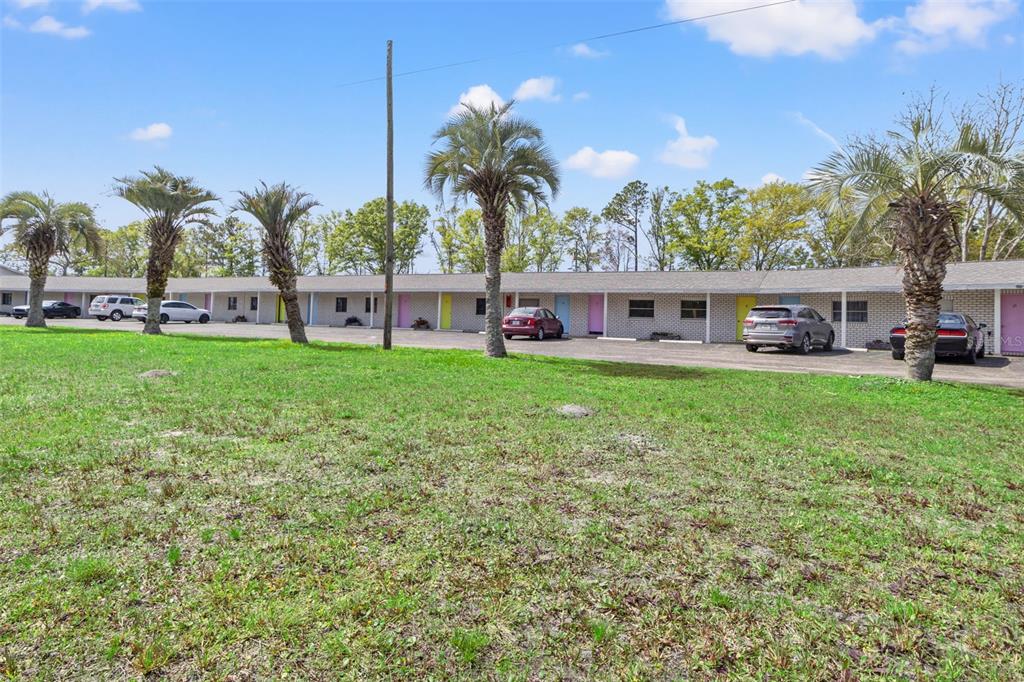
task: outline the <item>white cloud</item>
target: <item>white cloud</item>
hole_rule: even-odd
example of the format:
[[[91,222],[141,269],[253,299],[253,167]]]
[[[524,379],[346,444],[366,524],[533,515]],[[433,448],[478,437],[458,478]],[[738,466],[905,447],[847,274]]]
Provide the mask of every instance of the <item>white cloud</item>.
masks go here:
[[[577,57],[593,59],[601,58],[607,56],[610,52],[595,49],[585,43],[581,42],[573,45],[570,49],[571,54]]]
[[[137,141],[149,141],[164,140],[172,136],[172,127],[165,122],[154,123],[142,128],[136,128],[130,134],[131,139]]]
[[[138,0],[85,0],[82,9],[83,13],[89,13],[97,9],[106,8],[117,11],[126,12],[137,11],[141,10],[141,6]]]
[[[3,26],[14,29],[19,29],[24,28],[20,21],[8,15],[5,15],[2,20]]]
[[[706,167],[709,163],[711,154],[718,145],[718,141],[713,137],[708,135],[699,137],[689,135],[683,118],[676,115],[673,119],[678,136],[675,140],[669,141],[659,158],[664,163],[693,169]]]
[[[769,172],[762,176],[761,180],[761,184],[765,185],[778,182],[785,182],[785,178],[775,173]]]
[[[896,45],[897,49],[907,54],[917,54],[942,49],[956,43],[978,46],[983,45],[989,28],[1013,16],[1017,10],[1016,0],[963,0],[957,3],[946,0],[921,0],[916,4],[907,8],[904,21],[900,28],[906,34]]]
[[[57,20],[53,16],[46,15],[41,17],[29,26],[28,31],[53,35],[68,39],[79,39],[90,35],[90,30],[83,26],[68,26]]]
[[[457,114],[463,109],[462,104],[468,104],[477,107],[484,108],[489,107],[492,103],[497,107],[504,105],[505,101],[500,95],[487,84],[479,84],[471,87],[460,95],[458,103],[451,108],[448,113],[449,116]]]
[[[886,25],[884,21],[867,23],[858,14],[858,9],[854,0],[834,0],[827,2],[815,2],[811,0],[796,0],[796,2],[768,7],[702,20],[696,23],[704,28],[711,40],[726,43],[734,53],[750,56],[765,57],[780,54],[792,56],[813,53],[829,59],[838,59],[846,55],[861,43],[872,40],[880,29]],[[762,4],[764,0],[743,0],[727,3],[710,0],[667,0],[667,12],[674,21]]]
[[[815,135],[829,142],[834,147],[838,149],[840,145],[837,139],[832,135],[807,118],[800,112],[794,112],[793,116],[796,121],[813,131]]]
[[[550,102],[555,102],[560,100],[561,96],[554,91],[558,82],[552,77],[545,76],[543,77],[531,78],[521,83],[513,95],[513,99],[520,101],[525,101],[533,99],[537,99]]]
[[[591,97],[590,93],[586,91],[580,91],[572,94],[572,100],[577,102],[587,100]]]
[[[594,177],[601,178],[618,178],[626,175],[635,167],[639,160],[637,155],[625,150],[607,150],[603,152],[598,152],[589,146],[585,146],[566,159],[566,166],[571,169],[582,171]]]
[[[15,5],[21,9],[33,8],[34,7],[44,7],[49,4],[49,0],[15,0]]]

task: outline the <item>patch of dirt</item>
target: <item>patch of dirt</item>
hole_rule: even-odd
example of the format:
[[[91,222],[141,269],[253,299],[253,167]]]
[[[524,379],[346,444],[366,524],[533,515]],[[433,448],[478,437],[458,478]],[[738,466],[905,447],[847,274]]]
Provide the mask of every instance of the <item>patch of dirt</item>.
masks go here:
[[[138,378],[143,380],[177,376],[177,372],[165,369],[153,369],[155,370],[150,370],[137,375]]]
[[[561,406],[556,410],[559,414],[568,418],[576,419],[590,416],[594,414],[594,410],[584,406],[573,404],[566,404]]]
[[[619,433],[614,437],[617,444],[631,454],[643,455],[658,452],[662,449],[652,438],[643,434],[627,433]]]

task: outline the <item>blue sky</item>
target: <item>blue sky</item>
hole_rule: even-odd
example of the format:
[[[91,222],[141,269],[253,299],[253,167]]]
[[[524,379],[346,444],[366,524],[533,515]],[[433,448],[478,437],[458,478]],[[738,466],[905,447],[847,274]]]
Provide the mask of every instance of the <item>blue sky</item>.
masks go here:
[[[1024,24],[1016,0],[869,2],[804,0],[713,20],[578,44],[581,38],[750,5],[752,1],[672,0],[668,2],[148,2],[144,0],[6,0],[3,5],[0,189],[48,190],[59,199],[93,203],[103,224],[112,228],[140,217],[133,207],[108,195],[113,178],[159,164],[202,181],[231,203],[234,190],[283,179],[312,193],[329,209],[353,208],[384,191],[384,83],[344,86],[347,82],[383,74],[385,39],[394,39],[396,72],[493,55],[479,63],[396,79],[396,195],[435,205],[422,186],[422,163],[433,133],[460,97],[509,99],[519,90],[519,112],[539,123],[563,168],[563,190],[553,209],[581,205],[598,209],[626,182],[635,178],[683,190],[699,179],[731,178],[755,186],[770,174],[796,181],[850,133],[884,130],[912,95],[937,85],[955,100],[970,99],[1001,81],[1024,78]],[[420,269],[433,265],[429,252]]]

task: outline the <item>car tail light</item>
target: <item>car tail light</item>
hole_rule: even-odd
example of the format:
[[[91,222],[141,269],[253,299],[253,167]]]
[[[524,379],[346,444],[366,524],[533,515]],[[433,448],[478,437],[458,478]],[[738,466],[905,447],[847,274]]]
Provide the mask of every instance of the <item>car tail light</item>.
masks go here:
[[[938,329],[938,336],[951,337],[960,337],[962,338],[967,336],[967,332],[963,330],[953,329]]]
[[[754,326],[755,323],[753,319],[749,318],[743,320],[743,326]]]
[[[794,319],[781,319],[777,321],[778,326],[795,326],[799,323]]]
[[[528,326],[535,326],[536,322],[537,321],[533,318],[528,318],[527,323]]]
[[[896,327],[891,329],[890,335],[901,336],[906,335],[906,329],[903,327]]]
[[[108,306],[105,303],[100,305],[101,309],[107,309]]]

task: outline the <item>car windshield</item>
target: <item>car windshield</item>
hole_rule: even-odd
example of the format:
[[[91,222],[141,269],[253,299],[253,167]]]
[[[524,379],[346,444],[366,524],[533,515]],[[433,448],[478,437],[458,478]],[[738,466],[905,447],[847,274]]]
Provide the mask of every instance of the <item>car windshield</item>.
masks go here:
[[[48,307],[53,306],[57,304],[57,301],[51,300],[44,300],[42,305],[44,306],[42,307]]]
[[[792,316],[791,311],[787,308],[753,308],[750,313],[750,316],[765,319],[778,319]]]
[[[945,313],[941,313],[939,319],[939,326],[958,326],[963,324],[963,319],[959,314]]]
[[[510,314],[512,316],[518,316],[533,317],[538,310],[538,308],[532,307],[520,307],[512,310]]]

